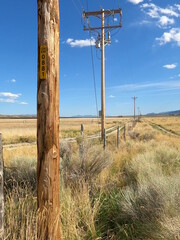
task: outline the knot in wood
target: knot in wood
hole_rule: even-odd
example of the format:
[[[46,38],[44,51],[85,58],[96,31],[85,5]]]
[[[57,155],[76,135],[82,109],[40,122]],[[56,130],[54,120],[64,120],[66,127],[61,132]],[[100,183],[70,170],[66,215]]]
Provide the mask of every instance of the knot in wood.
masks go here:
[[[57,150],[56,146],[53,146],[53,157],[54,159],[57,158]]]

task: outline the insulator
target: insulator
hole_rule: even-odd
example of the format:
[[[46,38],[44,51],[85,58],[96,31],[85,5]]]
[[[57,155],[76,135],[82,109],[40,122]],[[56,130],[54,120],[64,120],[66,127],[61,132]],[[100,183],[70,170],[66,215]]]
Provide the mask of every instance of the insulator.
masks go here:
[[[84,9],[83,11],[82,17],[85,21],[86,19],[86,17]]]
[[[108,40],[111,40],[110,33],[109,31],[108,34]]]
[[[110,32],[108,32],[108,44],[112,43],[111,42],[111,39]]]
[[[101,48],[101,45],[100,40],[97,40],[95,44],[96,49],[97,48]]]

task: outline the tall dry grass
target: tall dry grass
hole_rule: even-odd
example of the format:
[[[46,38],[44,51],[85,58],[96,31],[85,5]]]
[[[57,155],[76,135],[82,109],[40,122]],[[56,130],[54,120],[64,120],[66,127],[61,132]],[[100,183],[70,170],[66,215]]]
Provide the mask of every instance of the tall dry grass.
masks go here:
[[[168,155],[163,154],[165,145],[161,145],[151,150],[147,149],[145,153],[139,154],[130,161],[127,162],[122,169],[122,175],[124,179],[124,186],[118,189],[116,186],[111,188],[108,192],[102,195],[102,203],[99,213],[98,228],[100,228],[103,239],[150,239],[154,240],[163,239],[171,240],[176,239],[180,239],[179,218],[180,220],[180,206],[179,202],[180,196],[180,176],[179,178],[180,169],[179,165],[180,161],[180,154],[176,149],[172,148],[167,149]],[[171,160],[171,164],[167,165],[163,163],[167,163]]]
[[[150,121],[156,124],[160,125],[166,129],[178,133],[176,134],[180,134],[180,125],[179,127],[180,120],[180,116],[163,116],[161,117],[154,117],[154,118],[152,117],[144,118],[148,121]]]
[[[175,145],[175,140],[171,141],[168,137],[161,142],[158,140],[163,137],[153,132],[153,138],[138,138],[134,140],[129,134],[126,142],[121,138],[119,150],[114,145],[109,145],[107,151],[103,150],[101,145],[88,142],[86,140],[80,139],[77,146],[70,145],[65,142],[60,142],[60,150],[61,162],[60,173],[61,177],[60,188],[61,223],[62,239],[67,240],[93,240],[97,239],[108,240],[175,240],[180,239],[180,200],[180,154],[178,149]],[[36,158],[27,159],[22,157],[17,158],[14,156],[8,165],[9,169],[5,169],[6,189],[6,205],[5,223],[6,239],[14,239],[25,240],[36,239],[36,183],[35,179],[36,173]],[[141,136],[153,129],[146,125],[146,131],[142,131],[141,123],[137,123],[131,131],[139,132]],[[113,135],[109,141],[116,142]]]
[[[101,172],[109,165],[111,160],[110,153],[103,151],[101,146],[95,146],[81,139],[78,146],[78,151],[76,154],[70,145],[64,142],[60,142],[61,162],[61,166],[60,170],[61,176],[60,191],[61,203],[61,222],[63,239],[97,239],[97,234],[95,224],[95,220],[99,204],[99,194],[96,196],[98,190],[95,183],[96,179]],[[5,168],[5,200],[5,219],[6,239],[19,240],[32,239],[36,239],[36,210],[37,206],[36,189],[36,159],[29,159],[15,158],[7,168]]]
[[[34,142],[36,141],[37,121],[36,119],[0,119],[0,132],[2,133],[3,137],[3,143],[6,144],[12,144],[26,142]],[[84,124],[84,132],[87,136],[94,133],[100,131],[100,119],[98,118],[60,118],[60,130],[59,134],[60,138],[76,137],[80,136],[80,132],[81,124]],[[108,128],[115,125],[121,125],[128,120],[126,119],[128,118],[108,118],[107,117],[106,122]]]

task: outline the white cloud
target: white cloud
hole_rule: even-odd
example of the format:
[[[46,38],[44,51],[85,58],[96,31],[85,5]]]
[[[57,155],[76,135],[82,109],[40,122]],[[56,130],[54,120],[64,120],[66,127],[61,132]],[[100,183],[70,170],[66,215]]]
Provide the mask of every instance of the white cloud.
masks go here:
[[[22,94],[18,93],[19,94],[15,94],[10,92],[0,92],[0,98],[1,96],[0,101],[0,103],[17,103],[22,105],[26,105],[29,103],[22,101],[17,100],[20,98]]]
[[[117,39],[115,39],[115,43],[119,43],[119,40]]]
[[[110,95],[109,98],[115,98],[115,96],[114,95]]]
[[[119,20],[116,18],[114,18],[114,22],[117,22]]]
[[[180,76],[180,74],[172,76],[169,78],[172,79],[179,78]]]
[[[178,66],[175,64],[169,64],[162,66],[167,69],[174,69]]]
[[[108,88],[112,90],[123,91],[130,91],[141,90],[145,91],[147,89],[153,89],[157,91],[162,91],[175,90],[180,89],[180,81],[165,81],[163,82],[146,82],[135,84],[127,84],[116,86],[115,86]]]
[[[139,21],[135,21],[130,23],[130,26],[134,27],[139,26],[143,26],[146,25],[146,26],[150,25],[148,26],[152,25],[152,21],[143,19],[144,20]]]
[[[144,1],[145,0],[127,0],[130,2],[134,4],[138,4]]]
[[[75,40],[71,38],[68,38],[66,42],[66,43],[72,47],[82,47],[80,48],[84,47],[88,47],[92,45],[95,45],[95,40],[94,38],[82,40]]]
[[[146,20],[142,20],[142,21],[138,23],[141,25],[147,25],[151,24],[151,21]]]
[[[68,38],[66,42],[66,43],[70,43],[74,41],[73,40],[72,38]]]
[[[153,3],[146,3],[141,5],[141,9],[145,11],[144,9],[147,9],[146,13],[151,17],[154,18],[158,18],[161,14],[164,15],[170,16],[173,17],[179,17],[179,12],[178,14],[179,8],[178,10],[177,5],[171,6],[166,7],[168,8],[162,8],[158,6]]]
[[[141,9],[148,15],[152,18],[158,18],[159,17],[158,8],[155,4],[151,3],[146,3],[141,5]],[[143,10],[145,9],[149,9],[147,11]]]
[[[160,27],[161,26],[165,26],[174,24],[174,22],[175,22],[173,18],[170,18],[166,16],[161,16],[159,20]]]
[[[15,99],[19,98],[21,95],[22,94],[14,94],[10,92],[0,92],[0,97],[6,97],[10,98]]]
[[[159,11],[162,15],[163,14],[173,17],[179,17],[179,14],[173,6],[168,7],[170,8],[160,8],[159,6]]]
[[[175,4],[175,5],[180,12],[180,4]]]
[[[0,92],[0,98],[1,96],[0,100],[1,104],[2,102],[7,103],[14,103],[18,102],[17,99],[22,95],[20,94],[16,94],[9,92]]]
[[[28,105],[28,103],[26,102],[21,102],[18,104],[24,105]]]
[[[12,79],[11,82],[14,83],[17,81],[14,79]]]
[[[15,99],[9,98],[0,98],[0,102],[3,103],[15,103],[17,101]]]
[[[159,28],[164,28],[168,26],[173,25],[175,22],[174,18],[178,18],[180,15],[179,11],[180,11],[178,6],[177,5],[177,4],[169,6],[165,8],[162,8],[158,6],[153,3],[145,3],[141,5],[141,10],[146,14],[153,19],[157,20],[156,21],[157,26],[161,27]]]
[[[175,42],[179,47],[180,45],[180,28],[173,28],[168,32],[164,32],[162,36],[159,38],[155,38],[157,39],[155,40],[159,42],[159,45],[164,45],[168,43]]]

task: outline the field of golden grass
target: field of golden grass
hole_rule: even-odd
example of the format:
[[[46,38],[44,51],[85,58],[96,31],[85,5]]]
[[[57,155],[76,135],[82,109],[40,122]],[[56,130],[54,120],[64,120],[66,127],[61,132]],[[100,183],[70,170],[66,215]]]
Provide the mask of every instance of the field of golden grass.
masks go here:
[[[180,134],[180,116],[171,116],[169,117],[151,117],[145,118],[146,120],[157,124],[160,125],[166,129],[171,130],[178,134]]]
[[[36,119],[0,119],[0,132],[2,133],[3,137],[3,143],[7,144],[23,142],[35,142],[36,140],[36,127],[37,123]],[[100,120],[96,118],[60,118],[60,138],[75,137],[80,136],[81,123],[82,124],[84,124],[84,132],[87,136],[94,133],[100,131]],[[122,125],[126,120],[127,122],[127,118],[107,118],[106,125],[108,129],[112,126],[117,125]]]
[[[22,143],[27,142],[31,143],[36,141],[36,119],[0,119],[0,132],[2,133],[4,146],[6,144]],[[141,134],[143,139],[143,133],[146,133],[146,137],[148,138],[147,133],[150,135],[153,134],[158,142],[162,142],[166,141],[172,144],[180,149],[180,138],[175,136],[171,136],[168,134],[153,128],[148,124],[151,122],[158,124],[170,130],[180,132],[180,117],[149,117],[147,118],[145,117],[133,127],[133,131]],[[79,137],[80,135],[81,124],[84,124],[84,131],[85,135],[90,135],[96,132],[100,131],[100,123],[99,119],[94,118],[90,119],[86,118],[61,118],[60,121],[60,139],[68,137]],[[36,149],[36,145],[32,146],[20,146],[17,148],[4,148],[4,158],[7,163],[11,161],[14,157],[20,158],[24,156],[36,158],[37,156]],[[131,119],[129,118],[107,118],[106,127],[109,128],[116,125],[122,126]],[[115,133],[114,136],[108,138],[109,145],[113,148],[117,146],[116,145]],[[128,128],[131,128],[131,123],[125,125],[128,132]],[[132,138],[128,135],[127,136],[127,140]],[[122,139],[122,133],[121,136]]]
[[[22,142],[32,142],[36,140],[36,120],[32,119],[0,119],[0,132],[2,133],[3,139],[3,143],[6,144]]]
[[[122,125],[126,124],[126,140],[123,136],[123,132],[120,133],[120,145],[117,149],[116,132],[107,138],[107,150],[103,151],[102,142],[98,140],[81,142],[72,144],[65,142],[60,143],[61,204],[61,231],[63,240],[88,240],[92,239],[115,240],[130,240],[134,239],[153,240],[180,240],[180,207],[179,203],[180,191],[180,137],[161,130],[149,124],[149,121],[165,127],[168,125],[170,130],[174,129],[175,121],[177,130],[180,118],[168,117],[161,118],[143,118],[135,123],[128,118],[121,118],[107,119],[107,127]],[[11,240],[31,240],[36,239],[36,165],[37,157],[35,144],[29,146],[5,147],[3,152],[5,164],[6,194],[6,210],[5,219],[6,239]],[[7,120],[7,125],[4,119],[0,124],[0,128],[6,143],[13,143],[12,139],[17,138],[16,131],[21,130],[20,137],[24,136],[30,138],[36,134],[36,120],[30,120],[14,120]],[[60,139],[63,137],[80,136],[80,126],[83,122],[86,135],[99,131],[100,126],[96,119],[60,119]]]

